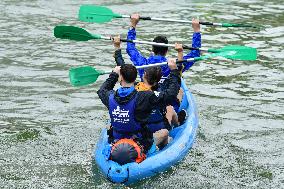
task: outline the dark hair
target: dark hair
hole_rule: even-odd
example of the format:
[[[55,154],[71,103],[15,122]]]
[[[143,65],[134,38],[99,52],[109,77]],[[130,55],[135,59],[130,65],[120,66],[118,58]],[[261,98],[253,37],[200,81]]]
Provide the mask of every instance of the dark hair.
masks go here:
[[[120,71],[121,75],[126,82],[129,83],[133,83],[136,79],[137,75],[137,71],[136,67],[130,64],[124,64],[123,66],[122,64]]]
[[[165,56],[168,50],[168,47],[157,46],[153,45],[152,48],[153,51],[155,55],[160,55]],[[153,41],[153,42],[160,43],[164,43],[168,44],[168,41],[166,37],[164,36],[156,36]]]
[[[147,81],[150,86],[151,84],[151,90],[157,90],[158,88],[158,83],[160,80],[162,76],[162,71],[160,67],[152,67],[145,69],[145,78]]]

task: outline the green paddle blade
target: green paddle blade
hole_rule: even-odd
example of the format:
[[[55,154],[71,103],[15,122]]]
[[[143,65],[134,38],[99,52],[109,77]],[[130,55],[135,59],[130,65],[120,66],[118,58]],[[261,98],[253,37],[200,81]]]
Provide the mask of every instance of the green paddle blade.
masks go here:
[[[241,24],[227,23],[221,23],[222,25],[222,27],[251,27],[255,28],[257,27],[249,24]]]
[[[227,46],[219,49],[208,49],[208,52],[219,53],[224,52],[228,52],[233,51],[236,53],[234,54],[229,55],[229,57],[225,57],[234,60],[256,60],[257,56],[257,52],[256,48],[248,47],[244,46],[232,45],[231,46]]]
[[[205,56],[196,57],[195,56],[194,61],[199,61],[209,59],[216,57],[224,57],[226,58],[232,54],[236,52],[232,51],[228,51],[226,52],[215,53],[204,55]]]
[[[96,69],[90,66],[83,66],[85,67],[72,68],[70,69],[69,74],[70,81],[73,86],[82,86],[90,84],[95,82],[100,75],[106,74],[106,72],[100,70],[96,70]]]
[[[217,57],[223,57],[228,59],[237,60],[256,60],[256,55],[253,55],[253,56],[249,54],[244,53],[240,53],[236,51],[232,51],[234,50],[230,51],[226,51],[217,53],[209,54],[208,54],[204,56],[194,58],[195,61],[198,61],[212,58]]]
[[[118,14],[113,13],[112,10],[106,7],[101,6],[89,5],[82,5],[80,8],[78,17],[80,21],[95,23],[103,23],[111,21],[114,18],[122,18],[122,16]]]
[[[71,26],[56,26],[54,29],[54,35],[56,38],[65,39],[80,41],[87,41],[91,39],[101,39],[101,36],[99,35],[95,35],[88,32],[82,28]]]

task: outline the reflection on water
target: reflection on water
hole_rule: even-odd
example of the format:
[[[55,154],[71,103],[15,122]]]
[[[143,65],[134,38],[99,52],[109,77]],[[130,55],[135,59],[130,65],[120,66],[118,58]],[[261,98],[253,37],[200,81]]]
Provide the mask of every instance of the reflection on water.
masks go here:
[[[90,24],[77,21],[77,12],[81,4],[92,4],[92,1],[45,1],[41,0],[25,1],[16,1],[3,0],[0,4],[0,119],[0,186],[5,188],[48,188],[113,188],[124,187],[111,184],[101,176],[90,157],[100,133],[100,129],[106,125],[107,112],[98,99],[96,92],[106,76],[102,76],[98,82],[91,86],[80,88],[74,88],[69,84],[68,69],[74,66],[91,65],[101,69],[110,69],[114,65],[112,56],[113,48],[108,42],[99,41],[77,42],[56,40],[53,36],[53,27],[59,24],[75,25],[103,35],[120,34],[125,37],[129,24],[127,19],[114,20],[110,23],[100,24]],[[248,62],[221,60],[214,60],[196,63],[189,72],[185,73],[184,77],[189,87],[194,94],[199,109],[200,125],[195,145],[185,160],[165,173],[131,186],[137,188],[183,188],[187,187],[200,188],[279,188],[283,187],[284,165],[284,117],[283,113],[284,105],[284,51],[283,47],[284,37],[284,4],[281,0],[265,1],[261,0],[193,1],[95,1],[99,5],[106,5],[114,11],[123,14],[138,12],[146,16],[161,17],[177,19],[190,19],[194,16],[206,21],[223,22],[241,22],[262,25],[261,29],[237,28],[202,27],[202,47],[221,47],[227,45],[246,45],[258,48],[258,61]],[[155,35],[162,34],[166,35],[171,43],[180,42],[191,44],[191,25],[143,21],[137,27],[138,39],[151,40]],[[140,46],[141,52],[148,56],[150,46]],[[170,50],[170,56],[174,56],[175,52]],[[127,54],[123,53],[128,62]]]

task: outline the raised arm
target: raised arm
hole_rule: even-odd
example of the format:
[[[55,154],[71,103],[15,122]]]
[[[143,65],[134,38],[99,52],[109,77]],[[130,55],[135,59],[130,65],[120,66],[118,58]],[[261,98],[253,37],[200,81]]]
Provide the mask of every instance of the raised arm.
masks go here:
[[[143,56],[142,55],[137,49],[135,45],[135,43],[129,43],[128,41],[126,51],[129,56],[130,56],[130,60],[132,61],[135,66],[139,66],[148,64],[147,61],[147,59]],[[135,29],[139,21],[139,14],[133,14],[132,16],[131,14],[130,24],[130,28],[127,35],[127,39],[131,40],[135,40],[136,38],[136,31]],[[140,79],[141,77],[142,79],[144,72],[144,70],[139,70]]]
[[[192,38],[192,47],[196,48],[200,48],[201,46],[201,38],[200,27],[199,20],[197,19],[192,19],[192,27],[194,31]],[[198,50],[191,50],[188,54],[183,57],[183,59],[193,58],[195,57],[199,57],[200,55],[200,51]],[[186,62],[188,63],[184,63],[184,67],[183,71],[185,71],[189,69],[194,63],[195,62]]]
[[[177,60],[183,60],[183,48],[182,44],[176,43],[175,44],[175,49],[177,52]],[[183,69],[183,64],[178,64],[180,65],[177,65],[179,71],[181,72]]]
[[[121,45],[120,36],[117,36],[113,38],[113,44],[115,48],[114,56],[115,60],[117,66],[121,66],[125,64],[124,60],[121,53]]]
[[[120,69],[120,66],[116,66],[111,74],[110,74],[108,79],[102,84],[100,88],[97,92],[97,93],[103,104],[107,107],[109,106],[109,95],[114,92],[113,89],[117,81],[118,81]]]

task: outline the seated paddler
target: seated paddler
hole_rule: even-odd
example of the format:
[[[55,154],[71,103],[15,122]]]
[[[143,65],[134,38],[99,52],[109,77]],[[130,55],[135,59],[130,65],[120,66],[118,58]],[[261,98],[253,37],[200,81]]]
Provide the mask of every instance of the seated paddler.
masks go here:
[[[137,75],[137,70],[135,66],[129,64],[125,64],[121,66],[116,66],[113,71],[97,92],[104,105],[108,108],[111,122],[111,128],[108,133],[112,145],[110,159],[120,164],[123,164],[131,162],[136,162],[138,163],[142,161],[146,158],[146,153],[153,144],[153,134],[147,127],[148,118],[152,111],[152,110],[161,107],[161,108],[176,98],[181,83],[180,74],[175,63],[175,59],[169,59],[168,64],[171,71],[169,75],[170,81],[168,87],[161,92],[151,91],[137,91],[134,86]],[[114,87],[118,81],[121,87],[114,91]]]
[[[152,47],[152,51],[153,53],[148,57],[143,56],[143,55],[136,47],[135,43],[132,43],[128,42],[127,45],[126,51],[134,65],[137,66],[145,65],[149,64],[153,64],[167,61],[168,47],[157,46],[153,45]],[[201,37],[199,20],[197,19],[192,19],[192,28],[194,32],[192,36],[192,47],[199,48],[201,47]],[[127,39],[130,40],[136,40],[136,31],[137,25],[140,19],[140,18],[139,14],[133,14],[131,15],[130,24],[130,28],[127,35]],[[186,59],[190,58],[199,57],[200,55],[200,51],[198,50],[191,50],[181,59]],[[153,42],[160,43],[168,43],[168,41],[167,37],[163,35],[159,35],[159,36],[154,37]],[[161,66],[162,70],[163,78],[165,78],[169,75],[170,71],[170,70],[166,64],[165,66]],[[185,62],[183,65],[182,72],[183,72],[189,69],[194,63],[195,62]],[[139,72],[140,78],[143,79],[144,70],[140,69]]]
[[[152,64],[163,62],[167,61],[168,47],[157,46],[153,45],[152,48],[152,54],[148,57],[144,56],[137,48],[135,43],[128,42],[127,45],[126,51],[134,65],[137,66]],[[194,32],[192,36],[192,47],[197,48],[201,48],[201,36],[199,20],[197,19],[192,19],[192,28]],[[127,40],[136,40],[136,31],[140,18],[139,14],[132,14],[130,21],[130,28],[127,34]],[[168,84],[165,79],[169,76],[170,70],[166,64],[165,66],[161,66],[162,72],[162,77],[160,83],[161,83],[160,87],[162,88]],[[191,50],[184,56],[181,58],[184,59],[199,57],[200,55],[200,50]],[[163,35],[159,35],[154,38],[152,42],[161,43],[168,43],[167,37]],[[170,112],[174,107],[175,112],[178,113],[180,104],[179,97],[170,103],[171,107]],[[194,61],[190,62],[185,62],[180,68],[181,72],[187,71],[194,63]],[[142,81],[143,79],[144,69],[140,69],[139,74]],[[183,92],[180,88],[180,95],[181,97]],[[182,116],[186,112],[181,112]]]

